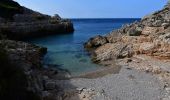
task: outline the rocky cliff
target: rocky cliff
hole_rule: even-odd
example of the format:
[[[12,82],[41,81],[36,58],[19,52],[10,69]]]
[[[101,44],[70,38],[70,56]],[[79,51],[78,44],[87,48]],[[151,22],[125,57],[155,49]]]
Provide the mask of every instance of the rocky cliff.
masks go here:
[[[69,33],[74,31],[72,22],[70,20],[66,20],[61,18],[57,15],[53,17],[39,13],[27,8],[20,6],[18,3],[11,0],[1,0],[0,3],[0,79],[1,77],[0,84],[0,100],[53,100],[57,100],[58,95],[57,93],[59,88],[56,86],[53,78],[57,79],[58,75],[60,70],[48,68],[55,65],[43,65],[42,60],[47,51],[47,48],[38,46],[20,41],[15,41],[18,40],[28,38],[37,37],[54,34],[63,33]],[[62,73],[59,77],[64,77]],[[12,38],[14,40],[8,40]],[[64,73],[66,71],[61,72]],[[43,67],[46,66],[47,68]]]
[[[45,15],[27,8],[21,6],[17,3],[11,0],[3,0],[1,1],[0,2],[0,33],[7,36],[8,38],[13,39],[22,39],[27,38],[44,36],[53,34],[66,33],[70,33],[74,31],[73,25],[71,21],[69,20],[63,19],[58,16],[50,17],[52,16]]]
[[[15,2],[11,0],[1,0],[0,3],[0,13],[1,11],[0,16],[1,18],[10,19],[12,19],[12,15],[13,16],[16,14],[21,14],[23,11],[22,7],[16,2]]]
[[[41,95],[43,88],[42,75],[39,73],[42,68],[42,66],[41,61],[44,54],[46,53],[47,49],[42,47],[40,47],[26,43],[22,42],[18,42],[9,40],[0,40],[0,49],[1,47],[0,54],[0,78],[1,78],[0,83],[0,99],[3,100],[12,100],[10,99],[17,100],[40,100]]]
[[[85,44],[85,48],[91,51],[93,51],[92,56],[93,61],[96,62],[107,61],[107,60],[123,58],[129,58],[134,56],[135,55],[143,54],[157,58],[162,59],[170,59],[170,3],[168,3],[163,9],[152,14],[144,17],[141,21],[132,23],[128,25],[124,25],[121,29],[115,30],[107,35],[105,36],[97,36],[92,38],[87,42]]]

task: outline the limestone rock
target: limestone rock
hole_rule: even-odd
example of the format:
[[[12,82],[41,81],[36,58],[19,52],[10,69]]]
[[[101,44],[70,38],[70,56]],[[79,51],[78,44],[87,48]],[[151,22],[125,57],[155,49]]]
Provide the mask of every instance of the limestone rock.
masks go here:
[[[103,45],[107,43],[107,39],[104,37],[99,35],[93,38],[89,38],[91,39],[85,43],[84,46],[84,47],[88,49],[89,48],[96,48]]]
[[[93,54],[92,52],[92,60],[97,62],[104,61],[121,58],[128,57],[132,57],[135,53],[136,55],[140,54],[144,54],[158,58],[165,59],[170,59],[170,33],[170,4],[168,3],[163,9],[155,12],[154,13],[144,17],[139,22],[135,22],[127,25],[122,26],[122,28],[113,31],[107,35],[99,38],[94,37],[87,42],[85,47],[92,48],[94,52]],[[106,42],[104,38],[106,38],[107,42]],[[91,42],[94,41],[96,42]]]
[[[150,27],[146,26],[142,31],[142,34],[147,36],[153,34],[160,32],[163,32],[164,30],[164,28],[162,27]]]
[[[130,36],[137,36],[141,35],[142,29],[136,28],[137,29],[133,28],[130,28],[132,29],[128,29],[130,30],[126,33]]]
[[[131,48],[133,48],[129,45],[120,43],[119,45],[119,43],[115,44],[108,43],[96,49],[94,53],[93,58],[92,58],[94,62],[109,60],[117,58],[131,57],[133,54],[133,52]]]
[[[140,51],[143,53],[151,52],[155,47],[155,44],[153,43],[147,42],[145,42],[141,44],[139,50]]]
[[[167,33],[158,37],[164,42],[170,44],[170,33]]]

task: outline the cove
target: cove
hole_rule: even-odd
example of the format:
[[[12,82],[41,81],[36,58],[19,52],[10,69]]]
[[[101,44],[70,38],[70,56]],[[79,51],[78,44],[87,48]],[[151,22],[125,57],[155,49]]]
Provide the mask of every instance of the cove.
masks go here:
[[[129,19],[125,18],[127,19],[72,19],[72,21],[74,25],[75,30],[74,33],[66,34],[61,34],[44,37],[40,38],[32,39],[27,40],[28,42],[36,44],[36,45],[43,46],[48,48],[48,51],[45,57],[43,62],[46,64],[51,64],[58,65],[55,67],[57,67],[68,70],[71,74],[72,76],[94,71],[102,68],[102,66],[92,63],[90,57],[83,47],[83,43],[85,42],[91,37],[98,35],[104,35],[115,29],[117,29],[121,27],[122,25],[134,22],[139,20],[141,19]]]

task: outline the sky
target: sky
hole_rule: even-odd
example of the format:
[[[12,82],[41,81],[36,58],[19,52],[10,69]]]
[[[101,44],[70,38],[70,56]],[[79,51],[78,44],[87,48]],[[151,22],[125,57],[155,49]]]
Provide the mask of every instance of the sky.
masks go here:
[[[169,0],[13,0],[19,2],[21,5],[27,7],[45,14],[51,15],[58,14],[62,17],[65,18],[140,18],[162,8],[167,2]]]

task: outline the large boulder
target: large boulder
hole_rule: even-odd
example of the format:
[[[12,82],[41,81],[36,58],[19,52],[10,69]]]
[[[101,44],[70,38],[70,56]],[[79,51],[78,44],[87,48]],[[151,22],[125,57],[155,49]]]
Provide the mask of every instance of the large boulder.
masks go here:
[[[112,44],[113,43],[108,43],[100,47],[95,50],[93,55],[92,56],[92,61],[95,62],[99,62],[109,60],[118,59],[128,57],[132,57],[132,56],[134,53],[132,49],[133,48],[132,45],[130,45],[122,43],[118,43]]]
[[[95,37],[89,39],[89,41],[87,41],[84,45],[85,48],[88,49],[92,48],[96,48],[103,45],[107,43],[107,39],[104,37],[99,35]]]
[[[127,34],[130,36],[137,36],[141,35],[142,29],[137,29],[139,28],[135,29],[137,28],[132,28],[128,30]]]
[[[139,51],[142,53],[149,53],[154,52],[154,50],[156,46],[154,43],[148,42],[144,42],[143,44],[142,42],[139,48]]]

